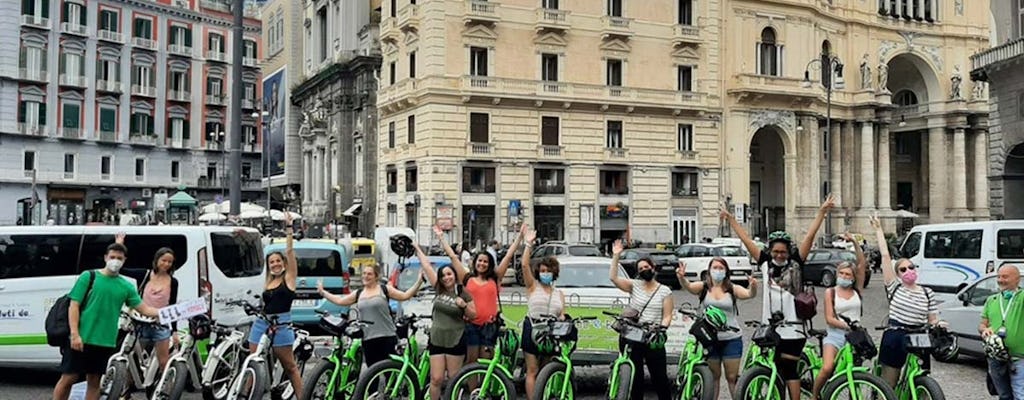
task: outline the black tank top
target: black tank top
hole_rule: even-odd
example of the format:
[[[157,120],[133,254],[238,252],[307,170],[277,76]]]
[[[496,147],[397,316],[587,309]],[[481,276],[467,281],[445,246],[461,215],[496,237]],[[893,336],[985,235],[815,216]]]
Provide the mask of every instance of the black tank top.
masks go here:
[[[277,287],[265,290],[262,295],[264,306],[264,313],[268,315],[286,313],[290,312],[292,303],[296,296],[295,291],[290,289],[283,280]]]

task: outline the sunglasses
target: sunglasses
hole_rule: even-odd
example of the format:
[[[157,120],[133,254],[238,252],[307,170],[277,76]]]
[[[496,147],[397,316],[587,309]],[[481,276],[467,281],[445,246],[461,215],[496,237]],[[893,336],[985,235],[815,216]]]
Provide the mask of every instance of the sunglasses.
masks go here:
[[[909,270],[913,270],[917,268],[917,266],[912,264],[911,265],[903,267],[899,267],[898,270],[899,273],[903,273],[907,271],[909,268]]]

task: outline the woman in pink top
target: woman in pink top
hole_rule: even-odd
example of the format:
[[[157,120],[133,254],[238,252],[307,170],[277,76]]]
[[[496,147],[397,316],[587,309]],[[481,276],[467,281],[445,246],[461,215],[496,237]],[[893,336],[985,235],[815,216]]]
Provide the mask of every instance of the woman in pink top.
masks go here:
[[[444,231],[435,225],[434,231],[441,245],[451,260],[459,282],[464,282],[465,289],[473,298],[477,313],[476,318],[468,322],[464,333],[467,345],[466,364],[474,363],[479,358],[490,358],[496,343],[500,313],[498,297],[501,283],[527,228],[523,223],[521,230],[499,265],[495,266],[495,261],[492,255],[486,251],[480,251],[472,256],[472,270],[468,270],[459,256],[444,239]]]
[[[132,278],[136,281],[139,293],[145,305],[158,309],[177,303],[178,281],[172,276],[175,268],[175,254],[172,249],[165,247],[157,250],[150,268],[125,268],[120,271],[122,275]],[[160,368],[164,368],[169,357],[172,328],[176,329],[176,323],[170,327],[163,325],[145,325],[139,329],[139,339],[145,344],[152,343],[158,359]],[[116,238],[116,242],[124,245],[124,234],[119,234]],[[177,344],[177,337],[173,338]]]

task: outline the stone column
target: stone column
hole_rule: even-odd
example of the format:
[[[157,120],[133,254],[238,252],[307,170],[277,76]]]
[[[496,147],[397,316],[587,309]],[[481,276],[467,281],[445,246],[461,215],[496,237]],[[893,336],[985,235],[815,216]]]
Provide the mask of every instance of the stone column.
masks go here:
[[[952,180],[951,184],[953,195],[952,208],[959,210],[967,209],[967,201],[966,190],[967,186],[966,171],[966,163],[965,128],[961,127],[954,128],[953,143],[953,170],[951,176]]]
[[[805,204],[809,206],[816,207],[821,201],[820,197],[821,187],[821,156],[822,152],[821,137],[821,131],[819,130],[817,118],[811,116],[803,117],[803,123],[804,129],[803,133],[807,135],[809,144],[808,154],[806,158],[808,170],[806,176],[808,177]]]
[[[843,195],[842,191],[843,185],[842,172],[842,158],[843,154],[842,149],[841,130],[837,122],[833,120],[831,127],[826,127],[828,130],[830,149],[830,179],[829,188],[832,193],[840,197],[837,206],[841,206],[845,205],[847,201]]]
[[[974,165],[973,163],[974,181],[973,196],[974,202],[972,205],[976,216],[985,217],[989,215],[988,170],[987,138],[985,130],[977,130],[975,134],[973,151],[974,153]]]
[[[875,151],[874,142],[874,134],[873,123],[868,121],[862,123],[860,138],[861,154],[860,176],[861,180],[861,194],[860,203],[861,209],[870,210],[875,208],[875,166],[874,155]]]
[[[853,121],[843,121],[842,126],[842,135],[841,139],[842,145],[841,155],[843,175],[843,182],[841,198],[844,208],[854,207],[857,203],[855,194],[856,189],[854,184],[855,178],[855,156],[856,152],[855,137],[855,129]]]
[[[923,6],[924,0],[915,0],[914,7],[913,16],[915,17],[920,16],[922,19],[924,16],[924,10]]]
[[[304,151],[302,155],[303,178],[302,195],[302,199],[303,203],[308,203],[311,199],[312,168],[311,167],[310,153],[308,151]]]
[[[897,16],[901,16],[902,15],[903,3],[906,1],[910,1],[908,0],[897,0],[896,3],[896,8],[894,11],[896,12]]]
[[[891,204],[891,189],[890,176],[891,172],[890,139],[889,124],[879,124],[878,155],[878,178],[878,194],[877,207],[881,210],[888,211],[892,209]]]
[[[879,0],[881,4],[880,5],[881,10],[882,8],[884,14],[890,14],[891,12],[889,0]]]
[[[321,190],[322,175],[323,171],[319,154],[319,150],[314,148],[312,155],[313,180],[311,188],[313,192],[313,202],[318,203],[321,198],[320,194]]]
[[[946,155],[945,154],[945,129],[941,126],[936,127],[930,127],[928,133],[928,170],[929,216],[932,223],[944,221],[946,212],[946,202],[945,198],[948,194],[947,179],[945,172]]]
[[[320,175],[320,182],[318,182],[320,196],[319,200],[323,201],[327,201],[327,191],[329,190],[328,175],[328,169],[329,163],[326,156],[326,150],[322,147],[317,149],[319,154],[321,172]]]

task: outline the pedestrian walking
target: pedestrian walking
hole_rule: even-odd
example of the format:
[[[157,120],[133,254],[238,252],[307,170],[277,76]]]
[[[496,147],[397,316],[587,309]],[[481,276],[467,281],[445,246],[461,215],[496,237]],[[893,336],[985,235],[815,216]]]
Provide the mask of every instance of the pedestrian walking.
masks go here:
[[[1001,342],[1006,351],[998,356],[988,352],[988,370],[989,376],[1000,400],[1024,400],[1024,305],[1024,295],[1021,295],[1020,284],[1020,270],[1015,266],[1007,264],[998,269],[997,280],[1000,292],[992,295],[987,299],[983,309],[979,331],[986,343]]]

